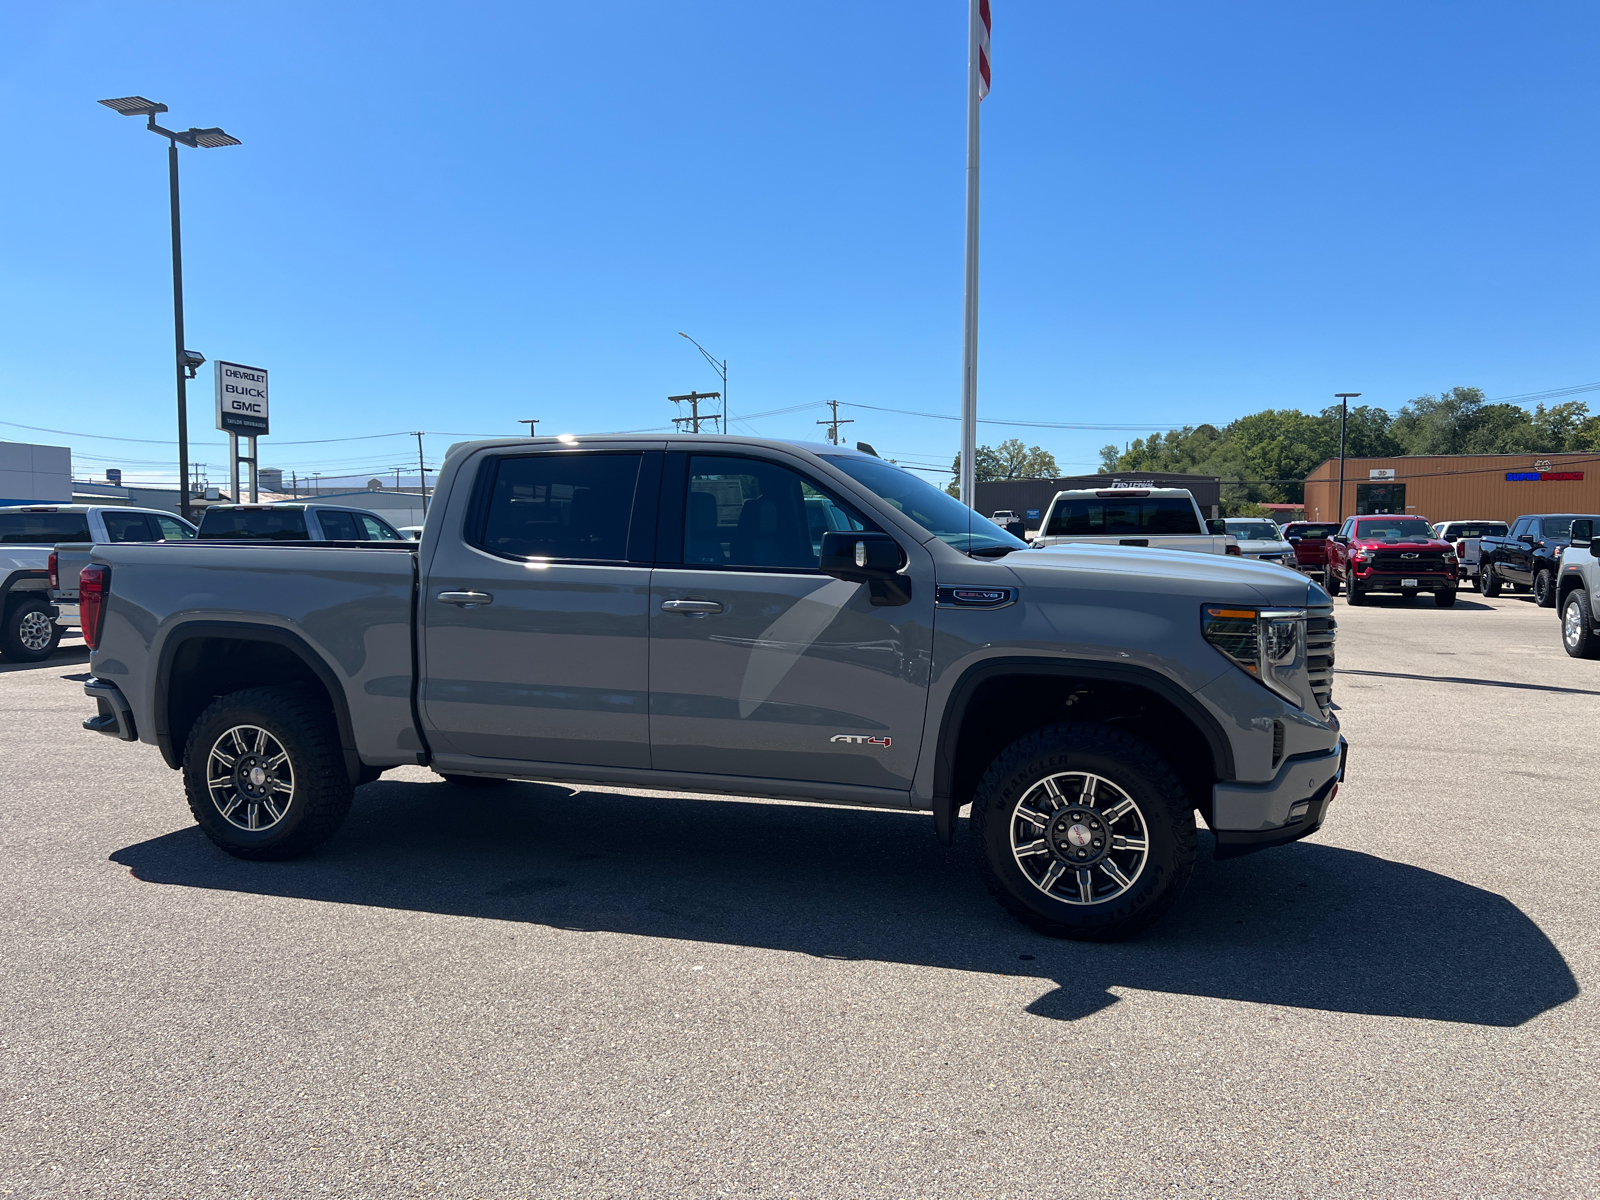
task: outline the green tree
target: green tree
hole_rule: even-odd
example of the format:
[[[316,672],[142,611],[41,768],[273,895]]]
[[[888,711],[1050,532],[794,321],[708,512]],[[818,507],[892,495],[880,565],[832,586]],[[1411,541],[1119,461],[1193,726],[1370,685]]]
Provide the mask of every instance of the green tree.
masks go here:
[[[997,447],[978,446],[975,457],[975,481],[982,482],[1059,477],[1060,471],[1053,454],[1037,446],[1028,447],[1018,439],[1008,439]],[[961,471],[960,455],[957,453],[952,466],[953,482],[946,488],[949,494],[958,496]]]

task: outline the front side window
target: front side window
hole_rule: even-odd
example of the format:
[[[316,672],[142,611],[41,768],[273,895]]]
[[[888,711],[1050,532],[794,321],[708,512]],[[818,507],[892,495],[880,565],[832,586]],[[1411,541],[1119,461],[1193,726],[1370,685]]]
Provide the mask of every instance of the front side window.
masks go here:
[[[403,540],[397,531],[377,517],[363,513],[356,516],[361,527],[363,540],[378,541],[394,541]]]
[[[830,463],[929,533],[963,552],[983,557],[999,555],[1026,548],[1027,544],[984,518],[960,501],[907,471],[875,458],[829,454],[824,456]]]
[[[1184,535],[1201,533],[1192,502],[1180,497],[1158,497],[1115,499],[1084,497],[1057,501],[1044,536],[1117,536]],[[1243,538],[1252,537],[1228,524],[1228,533]]]
[[[146,514],[138,512],[122,512],[102,511],[102,518],[106,527],[109,540],[113,543],[154,541],[158,539]]]
[[[150,518],[154,523],[161,540],[188,540],[196,538],[195,529],[187,523],[176,518],[158,514],[150,514]]]
[[[629,526],[642,460],[640,453],[552,453],[499,459],[490,489],[479,546],[489,552],[512,558],[626,561]]]
[[[267,508],[247,510],[208,510],[202,518],[198,534],[200,539],[300,541],[310,540],[304,510]]]
[[[744,568],[815,569],[819,561],[823,534],[829,531],[861,531],[867,527],[857,515],[798,474],[782,466],[760,460],[727,456],[692,456],[685,514],[684,564]]]
[[[354,514],[338,510],[318,510],[317,515],[325,540],[350,541],[362,540],[362,535],[355,518]]]

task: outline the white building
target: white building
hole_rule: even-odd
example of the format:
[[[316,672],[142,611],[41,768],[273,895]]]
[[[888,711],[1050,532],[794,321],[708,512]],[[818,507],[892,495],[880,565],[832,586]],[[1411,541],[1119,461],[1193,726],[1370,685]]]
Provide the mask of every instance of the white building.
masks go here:
[[[35,503],[71,503],[73,495],[71,448],[4,441],[0,441],[0,505]]]

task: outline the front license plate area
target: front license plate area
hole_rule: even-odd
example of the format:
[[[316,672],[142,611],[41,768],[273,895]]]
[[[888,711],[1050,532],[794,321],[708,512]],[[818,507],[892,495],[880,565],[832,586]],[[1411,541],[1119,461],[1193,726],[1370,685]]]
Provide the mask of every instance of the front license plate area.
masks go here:
[[[1413,578],[1411,579],[1402,579],[1399,584],[1404,587],[1414,588],[1418,586],[1418,580]]]

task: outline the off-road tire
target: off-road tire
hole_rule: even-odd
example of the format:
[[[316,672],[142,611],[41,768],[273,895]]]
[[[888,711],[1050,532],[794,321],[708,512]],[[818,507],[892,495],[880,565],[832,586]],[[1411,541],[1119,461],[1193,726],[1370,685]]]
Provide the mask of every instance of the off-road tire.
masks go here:
[[[440,777],[447,783],[457,786],[468,788],[485,788],[496,787],[507,784],[509,780],[504,778],[458,774],[446,774],[440,773]]]
[[[1024,736],[997,755],[976,788],[972,805],[971,829],[983,881],[1002,906],[1022,923],[1048,936],[1106,943],[1131,937],[1160,919],[1174,905],[1189,881],[1196,854],[1196,826],[1192,799],[1170,764],[1143,740],[1110,727],[1085,722],[1049,726]],[[1123,791],[1135,802],[1147,830],[1148,856],[1132,886],[1114,898],[1096,904],[1072,904],[1047,896],[1023,873],[1012,850],[1011,828],[1017,805],[1036,783],[1059,772],[1093,772]]]
[[[1364,606],[1367,602],[1367,593],[1356,583],[1352,582],[1349,586],[1346,598],[1349,605],[1354,606]]]
[[[340,745],[336,720],[325,699],[302,687],[268,687],[242,690],[218,698],[200,714],[186,742],[183,764],[185,788],[191,813],[207,837],[221,849],[238,858],[253,860],[285,860],[304,854],[330,837],[344,820],[352,804],[353,788]],[[206,778],[211,752],[228,731],[238,725],[263,729],[283,747],[293,774],[293,790],[281,818],[267,829],[244,830],[226,820],[214,801]]]
[[[1496,571],[1493,563],[1485,563],[1480,568],[1480,594],[1487,598],[1497,598],[1501,593],[1502,583]]]
[[[1455,605],[1457,597],[1457,591],[1453,589],[1448,590],[1439,590],[1434,593],[1434,597],[1436,605],[1441,608],[1448,608]]]
[[[3,623],[0,627],[0,650],[7,661],[18,663],[32,663],[44,661],[54,653],[62,635],[62,629],[49,615],[49,601],[43,594],[25,594],[5,606]]]
[[[1569,593],[1562,610],[1562,638],[1564,648],[1569,655],[1576,658],[1600,658],[1600,638],[1595,634],[1591,601],[1586,590],[1580,588]],[[1576,632],[1572,631],[1569,622],[1573,618],[1572,609],[1577,607]]]
[[[1537,607],[1548,608],[1556,606],[1557,598],[1554,577],[1551,571],[1547,569],[1541,569],[1535,574],[1532,585],[1532,589]]]

